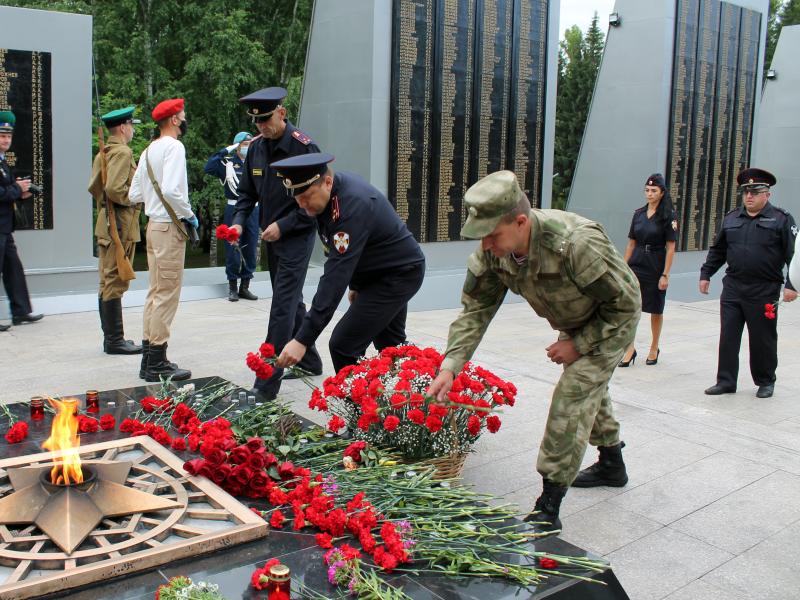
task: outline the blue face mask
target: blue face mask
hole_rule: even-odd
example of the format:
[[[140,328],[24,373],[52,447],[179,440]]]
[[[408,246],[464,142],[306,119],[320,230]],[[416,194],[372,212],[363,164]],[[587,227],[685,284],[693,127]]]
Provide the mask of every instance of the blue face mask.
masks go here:
[[[242,158],[245,158],[247,154],[248,150],[249,147],[247,146],[242,147],[240,146],[238,150],[238,151]]]

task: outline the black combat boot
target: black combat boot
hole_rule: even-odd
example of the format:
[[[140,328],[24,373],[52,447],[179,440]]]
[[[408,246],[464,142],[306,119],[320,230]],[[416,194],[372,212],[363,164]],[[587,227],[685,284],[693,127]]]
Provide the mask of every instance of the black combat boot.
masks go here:
[[[255,301],[259,298],[250,291],[249,290],[250,279],[242,279],[238,292],[238,296],[243,299]]]
[[[9,325],[1,324],[0,325],[0,332],[5,331],[6,331],[11,328],[10,327]]]
[[[146,378],[146,373],[149,362],[149,352],[150,344],[148,340],[142,340],[142,348],[143,348],[141,364],[139,374],[139,378],[144,379]],[[170,362],[171,367],[177,370],[177,364]]]
[[[584,488],[602,486],[621,487],[627,485],[628,479],[621,451],[624,446],[624,441],[612,446],[598,446],[599,458],[597,462],[581,471],[573,482],[571,486]]]
[[[121,299],[117,299],[105,301],[100,296],[99,300],[101,323],[104,335],[104,352],[108,354],[116,354],[129,355],[142,353],[142,347],[129,340],[124,339],[123,321],[122,312]]]
[[[191,371],[179,368],[176,364],[172,363],[166,357],[167,343],[158,345],[150,343],[148,351],[147,367],[145,371],[145,380],[149,382],[158,382],[163,378],[170,378],[174,381],[181,381],[191,378]]]
[[[568,488],[564,486],[560,486],[549,480],[543,479],[543,492],[536,502],[532,512],[524,518],[524,521],[533,524],[535,530],[540,533],[545,532],[550,532],[561,529],[562,525],[559,518],[560,506]]]
[[[148,365],[149,357],[149,351],[150,345],[148,340],[142,340],[142,346],[143,350],[139,374],[139,379],[145,379]]]
[[[236,280],[229,280],[229,285],[228,300],[231,302],[236,302],[239,300],[239,296],[237,288],[237,284]]]

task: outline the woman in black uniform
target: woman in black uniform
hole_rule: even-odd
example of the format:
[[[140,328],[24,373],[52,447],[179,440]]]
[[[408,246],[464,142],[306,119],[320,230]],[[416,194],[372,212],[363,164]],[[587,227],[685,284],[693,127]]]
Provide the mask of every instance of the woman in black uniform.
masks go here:
[[[646,181],[644,190],[647,204],[635,211],[628,236],[629,240],[623,256],[639,280],[642,300],[642,312],[651,314],[652,341],[646,362],[647,366],[657,364],[660,352],[659,339],[662,330],[666,291],[669,283],[669,275],[675,252],[675,241],[677,237],[677,220],[662,174],[653,174]],[[633,364],[637,355],[634,345],[630,345],[618,366],[627,367]]]

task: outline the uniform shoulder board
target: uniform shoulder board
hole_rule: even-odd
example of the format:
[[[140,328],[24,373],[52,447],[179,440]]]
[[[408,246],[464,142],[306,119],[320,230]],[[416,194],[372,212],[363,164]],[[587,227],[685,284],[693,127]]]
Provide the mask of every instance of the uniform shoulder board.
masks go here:
[[[312,142],[312,138],[303,132],[298,129],[293,130],[291,136],[304,145],[308,145]]]
[[[263,138],[263,136],[262,134],[258,134],[251,139],[251,143],[254,142],[259,139]]]
[[[787,209],[780,207],[776,207],[778,206],[774,207],[779,211],[783,213],[788,216],[790,215],[789,211]]]
[[[725,217],[726,216],[730,215],[739,210],[739,207],[736,207],[726,213],[725,212]]]

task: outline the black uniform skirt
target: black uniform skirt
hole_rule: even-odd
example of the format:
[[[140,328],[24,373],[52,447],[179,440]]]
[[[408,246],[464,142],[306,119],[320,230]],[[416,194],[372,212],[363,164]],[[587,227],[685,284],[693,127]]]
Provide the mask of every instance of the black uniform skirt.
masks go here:
[[[640,284],[642,305],[642,312],[653,314],[663,314],[665,305],[666,290],[658,290],[658,283],[665,264],[665,249],[660,249],[653,251],[646,251],[642,248],[637,248],[638,252],[632,258],[630,265]]]

